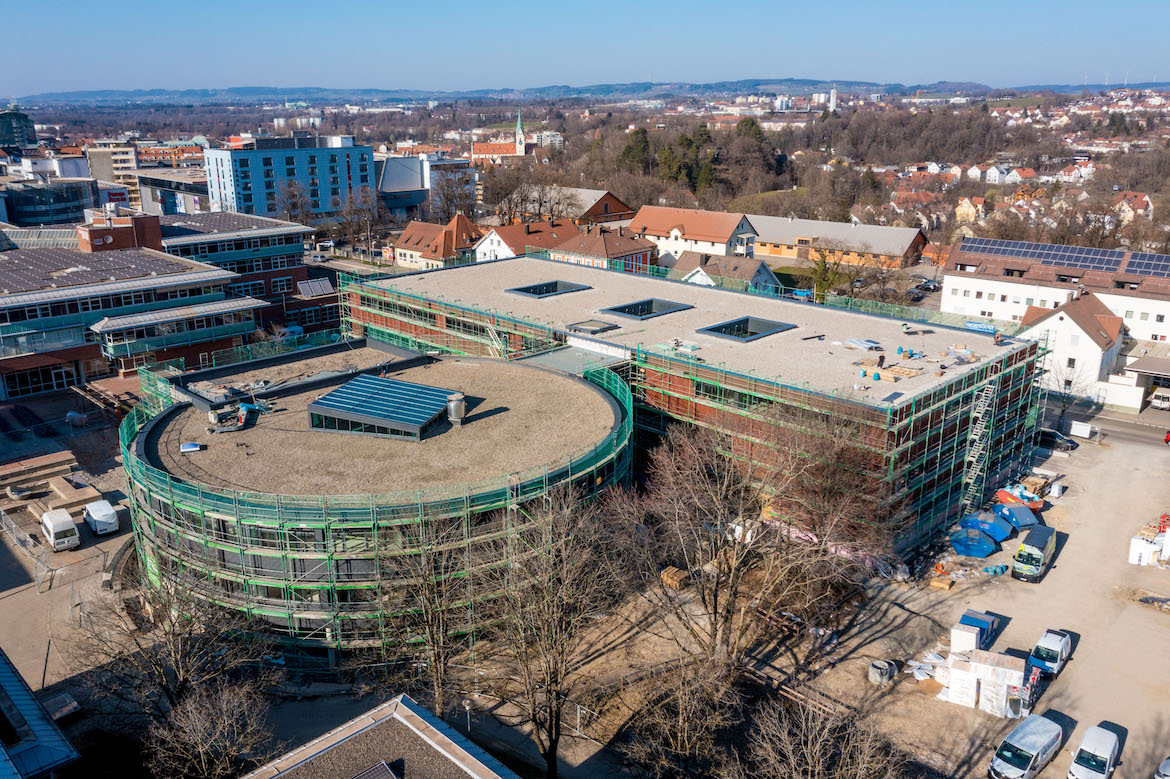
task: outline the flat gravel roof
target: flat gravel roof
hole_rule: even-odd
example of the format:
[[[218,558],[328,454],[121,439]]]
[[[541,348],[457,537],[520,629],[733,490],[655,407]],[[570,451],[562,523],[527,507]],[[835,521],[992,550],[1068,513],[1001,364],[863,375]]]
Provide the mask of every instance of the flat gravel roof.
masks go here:
[[[335,387],[320,388],[276,399],[274,412],[254,417],[255,423],[236,433],[207,434],[208,415],[190,407],[156,424],[146,440],[146,460],[185,480],[244,491],[307,495],[346,495],[437,488],[491,479],[542,466],[561,467],[571,455],[599,444],[620,421],[607,394],[585,380],[527,365],[488,360],[454,358],[387,372],[389,378],[465,393],[467,405],[465,426],[453,430],[445,418],[422,442],[310,430],[307,406]],[[283,376],[295,365],[302,376],[320,373],[311,360],[278,367]],[[207,449],[194,454],[179,454],[183,442],[202,442]],[[265,377],[263,369],[240,371],[252,381]],[[217,378],[218,383],[233,382],[236,376]]]
[[[454,303],[535,320],[561,330],[590,319],[616,326],[585,338],[632,349],[640,344],[649,351],[671,353],[674,340],[681,342],[680,356],[699,358],[707,364],[796,385],[807,383],[814,389],[841,392],[875,404],[891,394],[900,392],[903,399],[952,380],[958,372],[975,368],[987,359],[1021,348],[1022,341],[1007,339],[998,346],[990,334],[911,322],[908,334],[903,331],[902,320],[791,300],[765,297],[688,283],[535,258],[522,257],[397,276],[366,283]],[[747,342],[701,331],[743,317],[786,323],[794,326]],[[633,319],[605,310],[649,299],[669,301],[689,307],[642,320]],[[884,353],[886,366],[922,371],[894,382],[860,377],[858,361],[875,358]],[[507,291],[513,287],[557,281],[585,285],[588,289],[542,298],[520,296]],[[958,365],[952,347],[968,349],[979,362]],[[867,351],[847,343],[851,339],[876,340],[883,352]],[[898,346],[925,355],[914,359],[897,353]],[[943,377],[935,376],[941,364],[948,366]],[[854,384],[868,386],[867,390],[854,390]]]

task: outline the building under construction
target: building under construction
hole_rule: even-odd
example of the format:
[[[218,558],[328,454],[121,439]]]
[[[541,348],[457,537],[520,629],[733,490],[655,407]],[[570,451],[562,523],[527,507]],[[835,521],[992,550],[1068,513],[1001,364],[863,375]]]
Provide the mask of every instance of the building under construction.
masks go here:
[[[633,398],[616,373],[600,367],[576,376],[540,366],[463,356],[426,355],[359,339],[259,357],[240,349],[217,354],[217,367],[189,373],[161,364],[141,373],[144,399],[122,423],[121,440],[139,559],[148,581],[169,583],[262,621],[291,642],[305,647],[350,648],[385,644],[390,622],[411,606],[405,583],[419,570],[409,558],[441,546],[459,550],[447,575],[467,584],[466,597],[453,598],[461,615],[450,620],[456,630],[470,634],[483,621],[480,573],[500,560],[500,540],[521,529],[527,514],[512,509],[566,486],[587,497],[626,479],[630,466]]]
[[[812,413],[853,420],[875,489],[870,492],[895,509],[900,532],[895,551],[906,555],[931,542],[964,511],[983,504],[1005,480],[1027,469],[1037,429],[1042,395],[1038,379],[1039,344],[984,330],[935,324],[529,257],[523,257],[378,279],[344,277],[341,286],[342,321],[352,335],[416,350],[555,364],[573,372],[604,365],[621,376],[632,393],[638,430],[655,434],[674,421],[708,426],[744,436],[762,421],[781,426]]]

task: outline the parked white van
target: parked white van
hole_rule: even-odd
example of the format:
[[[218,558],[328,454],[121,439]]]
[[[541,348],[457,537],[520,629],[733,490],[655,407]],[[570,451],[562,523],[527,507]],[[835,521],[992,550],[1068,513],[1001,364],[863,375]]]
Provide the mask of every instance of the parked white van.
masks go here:
[[[119,523],[117,513],[108,500],[101,500],[87,504],[84,509],[84,520],[96,535],[103,535],[115,532],[119,529]]]
[[[41,520],[41,531],[48,546],[55,552],[80,546],[80,537],[76,525],[68,511],[61,509],[55,509],[43,513]]]
[[[1033,779],[1047,766],[1059,749],[1063,738],[1063,731],[1057,723],[1042,716],[1033,714],[1024,719],[1002,742],[996,751],[988,768],[988,776],[992,779]]]

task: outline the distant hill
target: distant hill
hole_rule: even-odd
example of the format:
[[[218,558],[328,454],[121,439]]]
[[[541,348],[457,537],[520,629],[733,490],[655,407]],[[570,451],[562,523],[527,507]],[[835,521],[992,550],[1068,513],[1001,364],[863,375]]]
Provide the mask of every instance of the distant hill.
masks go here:
[[[699,83],[677,82],[637,82],[580,86],[558,85],[519,89],[510,88],[450,91],[434,91],[407,89],[382,89],[254,86],[211,89],[92,90],[39,93],[18,98],[25,105],[70,104],[182,103],[187,104],[261,103],[294,100],[332,102],[352,100],[365,101],[464,100],[468,99],[541,100],[578,98],[645,99],[673,96],[709,96],[750,92],[802,94],[828,90],[835,85],[840,93],[902,92],[903,85],[860,81],[775,78]]]
[[[18,102],[27,105],[104,105],[133,103],[156,104],[257,104],[297,100],[322,103],[356,101],[401,102],[431,99],[442,100],[488,99],[517,101],[583,98],[622,100],[692,96],[703,97],[750,93],[808,94],[827,91],[834,86],[843,94],[866,94],[876,92],[891,94],[955,94],[980,95],[995,91],[991,86],[974,82],[939,81],[935,83],[908,85],[849,80],[778,78],[754,78],[703,83],[679,82],[639,82],[600,84],[581,86],[557,85],[518,89],[508,88],[449,91],[404,89],[245,86],[219,89],[198,89],[98,90],[51,92],[23,96]],[[1086,84],[1044,84],[1010,87],[1013,91],[1077,94],[1084,90],[1095,92],[1120,85]],[[1168,88],[1169,82],[1129,84],[1132,88]]]

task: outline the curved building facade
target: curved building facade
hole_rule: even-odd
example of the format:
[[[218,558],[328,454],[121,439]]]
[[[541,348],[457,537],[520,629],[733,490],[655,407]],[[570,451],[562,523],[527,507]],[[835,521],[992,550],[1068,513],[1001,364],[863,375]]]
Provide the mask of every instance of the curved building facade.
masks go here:
[[[627,385],[605,368],[587,370],[582,377],[518,363],[470,358],[438,359],[400,351],[396,354],[341,344],[313,356],[280,357],[189,374],[161,370],[143,374],[144,399],[122,423],[121,438],[139,559],[148,580],[174,582],[209,600],[262,620],[285,639],[302,645],[335,648],[375,647],[384,642],[394,615],[404,610],[403,578],[418,569],[406,563],[426,545],[443,544],[468,590],[455,623],[468,633],[481,623],[485,591],[479,573],[502,560],[500,541],[526,521],[524,512],[511,510],[566,485],[588,497],[628,477],[633,403]],[[463,425],[451,425],[446,415],[418,423],[420,438],[383,435],[381,426],[347,422],[339,429],[320,429],[320,408],[380,382],[409,394],[411,387],[463,393],[468,407]],[[252,412],[238,431],[208,433],[209,413],[232,409],[241,386],[268,412]],[[358,398],[359,420],[396,400]],[[181,453],[180,444],[201,441],[201,451]]]

